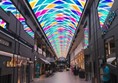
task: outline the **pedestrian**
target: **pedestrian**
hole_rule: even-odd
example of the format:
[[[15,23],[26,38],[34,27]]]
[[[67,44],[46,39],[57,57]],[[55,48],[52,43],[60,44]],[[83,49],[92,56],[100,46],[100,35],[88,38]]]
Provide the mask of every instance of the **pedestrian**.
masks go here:
[[[104,63],[101,65],[103,73],[102,75],[101,73],[102,77],[102,82],[105,83],[110,83],[110,70],[108,66],[107,67],[106,63]]]
[[[76,75],[76,64],[74,67],[74,75]]]

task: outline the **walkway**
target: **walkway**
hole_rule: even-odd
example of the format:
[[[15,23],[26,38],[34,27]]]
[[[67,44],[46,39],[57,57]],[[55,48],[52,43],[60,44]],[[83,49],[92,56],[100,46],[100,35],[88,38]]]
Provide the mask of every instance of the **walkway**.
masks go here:
[[[58,72],[56,73],[52,76],[45,78],[44,76],[39,79],[40,78],[36,78],[33,83],[92,83],[90,82],[84,81],[84,79],[80,79],[79,76],[75,76],[70,72],[64,71],[66,72]]]

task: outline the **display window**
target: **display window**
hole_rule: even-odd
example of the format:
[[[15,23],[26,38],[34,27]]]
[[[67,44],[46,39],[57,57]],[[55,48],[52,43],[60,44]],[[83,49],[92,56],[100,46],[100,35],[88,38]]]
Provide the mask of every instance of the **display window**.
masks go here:
[[[0,18],[0,28],[2,28],[6,29],[7,28],[7,24],[4,20]]]
[[[115,66],[117,65],[116,60],[116,59],[115,46],[116,48],[115,43],[114,37],[111,37],[105,40],[105,49],[106,59],[107,63],[108,63]]]

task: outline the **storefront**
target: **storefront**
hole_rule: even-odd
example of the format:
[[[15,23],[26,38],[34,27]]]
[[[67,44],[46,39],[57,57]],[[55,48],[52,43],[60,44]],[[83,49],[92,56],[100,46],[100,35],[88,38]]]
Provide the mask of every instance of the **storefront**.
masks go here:
[[[79,68],[80,66],[81,69],[85,69],[84,63],[85,65],[84,56],[84,52],[82,51],[80,51],[75,58],[75,62]]]
[[[46,64],[50,64],[51,63],[47,60],[46,59],[41,53],[43,52],[41,52],[37,51],[39,52],[36,51],[34,52],[35,56],[34,69],[34,76],[35,78],[39,78],[41,76],[39,75],[45,74],[46,69],[44,68],[46,68]]]
[[[27,58],[22,59],[24,58],[18,60],[19,65],[18,63],[18,83],[28,83],[26,82],[31,81],[32,80],[31,76],[32,76],[31,65],[29,62],[29,59]],[[31,79],[31,80],[30,80],[30,79]]]
[[[90,60],[91,67],[92,79],[93,83],[98,82],[96,83],[101,83],[101,73],[100,68],[101,70],[101,64],[105,61],[110,69],[111,79],[112,83],[118,83],[118,69],[117,65],[118,63],[117,59],[118,51],[118,34],[117,30],[118,32],[118,10],[117,12],[118,7],[117,5],[118,1],[116,0],[96,0],[91,3],[91,7],[87,9],[89,9],[91,11],[87,12],[87,14],[84,20],[88,22],[89,22],[89,54],[86,55],[85,59],[89,61]],[[89,19],[89,20],[86,19],[90,18]]]
[[[33,69],[34,69],[32,65],[33,65],[33,61],[31,64],[31,60],[33,60],[33,55],[34,57],[32,50],[33,49],[22,42],[17,40],[18,39],[14,40],[14,38],[6,32],[8,32],[9,31],[0,30],[0,71],[1,69],[0,78],[0,83],[21,83],[26,82],[30,81],[28,82],[32,81],[33,78],[32,74],[33,76]]]
[[[75,64],[82,69],[85,69],[84,63],[85,65],[84,58],[84,52],[82,51],[80,51],[72,61],[71,59],[71,65],[73,65],[74,67]]]
[[[0,31],[0,73],[1,71],[0,76],[0,83],[9,83],[7,82],[12,83],[13,83],[13,77],[12,79],[13,73],[13,69],[8,67],[7,68],[6,62],[10,60],[11,60],[11,55],[13,57],[12,51],[13,53],[14,42],[12,38],[10,38],[5,35]]]
[[[16,83],[27,83],[28,81],[32,81],[33,69],[32,64],[33,66],[33,62],[31,61],[29,61],[29,59],[24,57],[18,56],[20,55],[14,55],[13,57],[13,54],[6,52],[0,51],[0,55],[1,53],[0,58],[1,60],[0,61],[1,75],[0,73],[1,79],[0,77],[1,83],[13,83],[13,81]],[[5,77],[9,77],[8,79]]]
[[[9,57],[0,55],[0,83],[12,83],[12,68],[7,68],[5,64],[6,61],[12,59]]]

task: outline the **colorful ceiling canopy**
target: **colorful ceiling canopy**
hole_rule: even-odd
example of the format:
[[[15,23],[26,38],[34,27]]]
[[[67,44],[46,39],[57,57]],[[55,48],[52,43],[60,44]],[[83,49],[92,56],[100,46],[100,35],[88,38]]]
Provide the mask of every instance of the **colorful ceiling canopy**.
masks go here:
[[[30,29],[26,23],[24,18],[16,8],[10,0],[2,0],[2,2],[0,2],[0,7],[7,12],[9,11],[13,14],[14,14],[15,17],[23,24],[25,32],[26,31],[33,39],[34,37],[34,32]]]
[[[107,17],[112,6],[114,2],[114,0],[100,0],[99,4],[98,5],[98,14],[100,22],[100,25],[101,29],[102,29],[105,21]]]
[[[0,19],[0,26],[5,29],[6,29],[6,22],[4,20]]]
[[[35,15],[42,27],[46,35],[54,49],[58,57],[66,57],[67,54],[73,37],[78,23],[79,21],[83,10],[86,2],[88,0],[27,0],[29,3],[32,9],[35,14]]]

